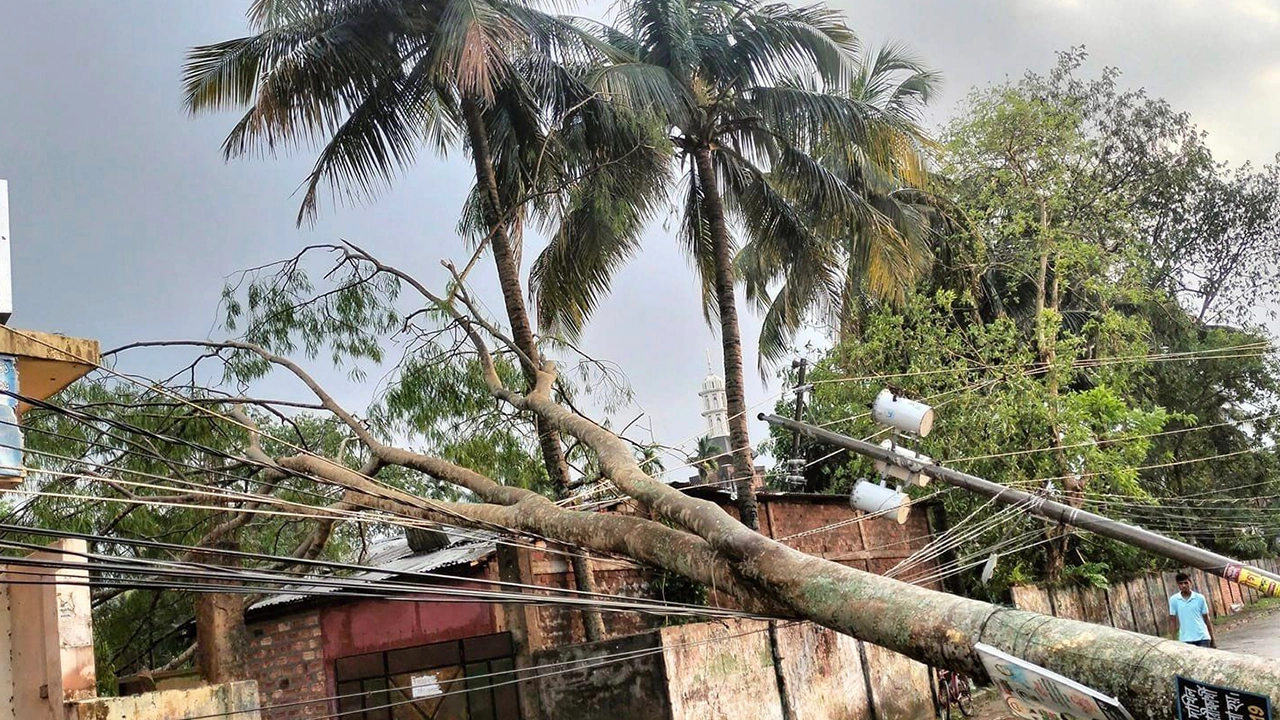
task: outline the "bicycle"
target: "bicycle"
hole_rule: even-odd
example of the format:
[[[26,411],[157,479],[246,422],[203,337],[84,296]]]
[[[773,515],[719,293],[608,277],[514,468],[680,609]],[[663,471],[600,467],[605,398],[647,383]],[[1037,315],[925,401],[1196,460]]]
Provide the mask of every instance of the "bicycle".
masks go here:
[[[964,717],[971,717],[973,713],[973,702],[971,692],[971,684],[969,678],[963,674],[939,668],[937,672],[937,688],[939,713],[942,720],[950,720],[952,706],[958,708]]]

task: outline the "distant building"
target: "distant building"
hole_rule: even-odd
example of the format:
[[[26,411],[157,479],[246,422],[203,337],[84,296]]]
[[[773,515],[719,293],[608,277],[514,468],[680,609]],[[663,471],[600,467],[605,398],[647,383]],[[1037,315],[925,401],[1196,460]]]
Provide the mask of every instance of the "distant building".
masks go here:
[[[730,449],[727,407],[727,399],[724,380],[709,369],[709,373],[702,383],[700,393],[702,412],[706,425],[705,437],[709,438],[713,441],[721,444],[722,450],[726,451]]]
[[[700,443],[697,454],[697,461],[707,460],[716,465],[713,473],[701,468],[698,474],[689,478],[689,484],[703,484],[714,483],[736,494],[736,489],[732,487],[732,446],[729,435],[727,400],[724,379],[715,373],[708,357],[708,374],[703,380],[699,394],[701,402],[701,413],[705,422],[705,431],[702,437],[709,442]],[[755,486],[763,486],[764,469],[761,465],[755,467]]]

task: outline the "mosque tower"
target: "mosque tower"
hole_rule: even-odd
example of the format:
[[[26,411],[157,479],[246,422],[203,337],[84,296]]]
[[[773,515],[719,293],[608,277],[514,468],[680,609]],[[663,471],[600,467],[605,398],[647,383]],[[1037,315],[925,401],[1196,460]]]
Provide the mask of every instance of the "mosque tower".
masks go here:
[[[700,393],[702,412],[706,425],[706,431],[705,436],[721,445],[723,450],[729,450],[729,434],[727,410],[727,400],[724,380],[713,372],[708,352],[708,374],[702,383]]]

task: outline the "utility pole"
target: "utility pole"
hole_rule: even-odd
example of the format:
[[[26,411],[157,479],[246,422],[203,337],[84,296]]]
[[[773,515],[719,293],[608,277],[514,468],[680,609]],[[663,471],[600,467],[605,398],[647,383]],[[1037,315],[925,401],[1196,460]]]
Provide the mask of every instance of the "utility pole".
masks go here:
[[[1153,532],[1047,499],[1042,496],[1015,489],[936,464],[924,464],[886,448],[783,417],[763,414],[758,417],[770,424],[792,430],[820,442],[852,451],[877,461],[889,463],[992,499],[1003,504],[1020,506],[1032,515],[1080,528],[1148,551],[1254,589],[1265,595],[1280,597],[1280,577],[1267,571],[1246,565],[1225,556],[1175,540]]]
[[[806,358],[801,358],[793,362],[792,367],[797,370],[797,377],[795,390],[796,394],[794,413],[794,419],[797,421],[802,421],[804,405],[804,394],[806,390],[806,379],[808,362]],[[797,431],[794,435],[795,440],[794,447],[798,448],[801,434]],[[799,454],[793,451],[793,454]]]
[[[805,464],[805,458],[801,450],[801,442],[802,434],[798,431],[793,432],[792,457],[786,461],[787,469],[787,482],[790,486],[803,488],[806,482],[803,472]],[[804,406],[804,394],[807,388],[805,383],[806,379],[808,361],[804,357],[792,362],[792,367],[797,370],[797,377],[795,389],[796,394],[793,417],[798,422],[802,421]]]

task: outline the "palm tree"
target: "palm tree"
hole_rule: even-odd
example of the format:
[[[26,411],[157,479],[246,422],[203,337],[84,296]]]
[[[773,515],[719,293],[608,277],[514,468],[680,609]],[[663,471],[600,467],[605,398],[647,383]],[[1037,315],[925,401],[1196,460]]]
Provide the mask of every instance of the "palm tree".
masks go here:
[[[898,45],[888,45],[862,56],[844,96],[864,110],[864,143],[851,143],[823,138],[810,152],[823,168],[827,188],[813,188],[805,176],[782,167],[774,172],[777,184],[790,190],[814,231],[818,243],[781,245],[774,237],[764,236],[746,245],[738,262],[745,276],[747,295],[765,311],[759,345],[761,359],[776,363],[788,348],[794,334],[817,309],[838,338],[845,339],[873,300],[899,301],[915,279],[930,268],[933,227],[949,219],[948,202],[932,193],[926,153],[935,146],[922,129],[922,114],[940,78]],[[831,214],[829,202],[814,191],[864,198],[866,208],[842,200],[854,212],[847,215]]]
[[[623,241],[643,227],[647,194],[661,188],[662,157],[654,158],[650,125],[600,99],[580,78],[598,57],[595,40],[571,24],[516,0],[256,0],[248,15],[254,35],[192,49],[185,67],[186,105],[193,112],[239,108],[246,110],[223,145],[228,159],[262,148],[318,144],[319,155],[306,181],[298,222],[315,217],[321,185],[362,198],[373,198],[424,145],[443,152],[460,138],[474,165],[476,183],[459,226],[493,254],[514,343],[524,357],[521,367],[531,385],[542,360],[524,300],[519,272],[520,232],[530,208],[549,216],[563,216],[569,234],[608,212],[614,238]],[[571,479],[558,433],[534,416],[540,450],[553,484],[563,492]],[[609,186],[626,212],[615,212],[613,204],[582,202],[576,187],[589,182]],[[574,566],[580,581],[590,581],[590,571]]]
[[[694,455],[686,458],[686,462],[698,470],[699,484],[706,484],[717,474],[720,466],[719,458],[723,455],[723,448],[709,436],[703,436],[698,439]]]
[[[805,289],[793,281],[781,307],[802,290],[836,291],[839,255],[827,235],[831,221],[814,223],[815,218],[837,219],[843,227],[891,225],[857,184],[851,185],[807,150],[844,148],[879,160],[892,134],[894,114],[880,111],[850,89],[858,84],[857,41],[838,15],[822,6],[799,7],[748,0],[626,0],[619,11],[619,28],[598,29],[610,46],[611,63],[590,74],[589,81],[597,91],[636,107],[647,108],[659,116],[684,174],[680,237],[702,280],[705,315],[718,324],[722,342],[730,434],[741,518],[756,527],[753,462],[745,403],[742,348],[734,290],[739,279],[735,259],[739,248],[730,227],[737,227],[752,244],[752,256],[776,275],[778,268],[815,267]],[[579,331],[615,272],[637,249],[636,242],[579,241],[558,233],[535,262],[531,283],[538,298],[540,326],[570,335]]]

